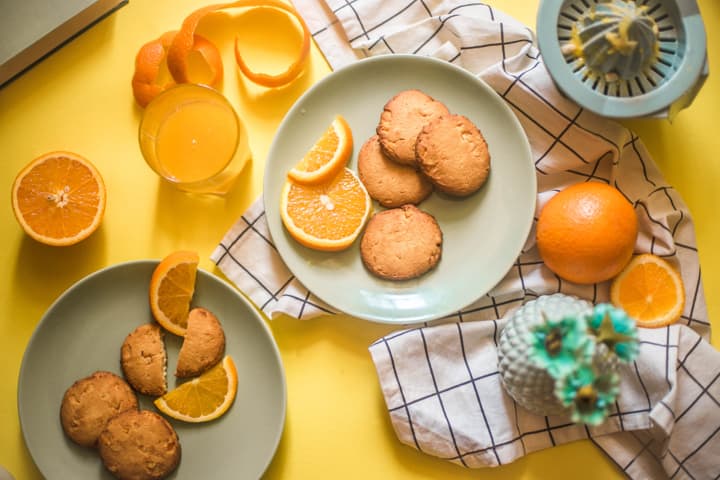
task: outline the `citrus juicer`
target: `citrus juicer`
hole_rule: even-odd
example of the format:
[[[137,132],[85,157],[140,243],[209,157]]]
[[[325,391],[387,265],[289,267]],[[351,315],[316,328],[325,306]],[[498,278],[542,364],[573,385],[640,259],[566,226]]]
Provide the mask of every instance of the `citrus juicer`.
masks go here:
[[[706,34],[697,3],[693,0],[541,0],[537,20],[537,38],[539,48],[546,66],[555,83],[562,92],[581,106],[602,116],[617,118],[651,117],[670,118],[693,101],[709,73],[707,59]]]

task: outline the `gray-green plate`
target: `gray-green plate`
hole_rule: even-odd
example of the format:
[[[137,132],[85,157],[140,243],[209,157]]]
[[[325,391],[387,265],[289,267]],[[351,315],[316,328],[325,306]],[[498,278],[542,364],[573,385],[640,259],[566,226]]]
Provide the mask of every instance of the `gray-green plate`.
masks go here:
[[[121,345],[127,335],[140,324],[151,321],[147,291],[156,261],[137,261],[115,265],[94,273],[76,283],[58,298],[41,320],[32,336],[23,358],[18,382],[18,408],[22,432],[29,451],[40,471],[47,479],[112,479],[95,451],[77,446],[64,435],[59,418],[60,406],[64,392],[73,382],[98,370],[107,370],[122,375],[119,363]],[[199,270],[192,304],[210,309],[220,319],[226,334],[226,353],[232,356],[238,372],[238,390],[236,399],[228,412],[217,420],[206,423],[190,424],[170,419],[178,434],[182,449],[181,464],[170,478],[181,479],[226,478],[259,478],[274,455],[284,427],[286,404],[286,391],[284,371],[276,344],[264,321],[249,302],[227,283],[212,274]],[[168,333],[165,337],[168,354],[168,382],[170,389],[176,385],[173,374],[181,339]],[[154,409],[150,398],[139,394],[141,408]]]
[[[282,122],[272,144],[265,168],[264,185],[264,201],[270,233],[280,255],[297,278],[318,297],[337,309],[353,316],[379,322],[404,324],[431,320],[451,314],[468,305],[492,289],[510,269],[519,254],[531,228],[535,208],[536,188],[535,171],[527,138],[518,120],[502,98],[480,79],[453,64],[432,58],[412,55],[384,55],[355,62],[330,74],[312,87],[295,103]],[[419,206],[436,217],[444,236],[442,259],[436,269],[416,279],[399,282],[383,280],[373,276],[363,266],[359,252],[359,239],[350,249],[337,253],[320,252],[300,246],[284,229],[279,210],[281,191],[287,172],[299,160],[331,122],[335,114],[341,114],[349,122],[354,138],[354,154],[348,166],[356,170],[356,157],[361,145],[374,133],[385,103],[401,90],[418,89],[445,103],[451,112],[467,116],[479,127],[487,141],[491,157],[491,171],[488,181],[476,194],[464,199],[453,199],[434,193]]]

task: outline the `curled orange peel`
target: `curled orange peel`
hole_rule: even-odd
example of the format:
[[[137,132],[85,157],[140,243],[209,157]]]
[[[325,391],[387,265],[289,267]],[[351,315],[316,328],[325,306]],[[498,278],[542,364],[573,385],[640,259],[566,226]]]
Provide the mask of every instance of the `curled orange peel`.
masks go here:
[[[168,51],[168,69],[177,83],[189,82],[187,57],[194,44],[194,32],[202,18],[207,14],[221,9],[236,8],[273,8],[283,11],[295,20],[301,28],[303,37],[300,49],[295,60],[284,72],[274,75],[254,72],[247,66],[240,53],[237,38],[235,42],[235,56],[238,66],[243,74],[250,80],[257,84],[267,87],[278,87],[289,83],[299,76],[305,65],[310,49],[311,35],[305,23],[294,8],[280,0],[241,0],[233,2],[209,5],[192,12],[184,21],[180,30],[173,40]]]
[[[143,45],[137,53],[135,63],[135,70],[132,81],[133,92],[135,99],[140,106],[144,107],[158,94],[176,84],[172,81],[163,84],[157,83],[163,61],[167,58],[167,53],[178,31],[168,31],[157,38]],[[193,44],[190,49],[199,53],[210,69],[212,77],[208,83],[213,86],[217,85],[223,78],[223,67],[220,53],[215,44],[199,35],[194,35]]]

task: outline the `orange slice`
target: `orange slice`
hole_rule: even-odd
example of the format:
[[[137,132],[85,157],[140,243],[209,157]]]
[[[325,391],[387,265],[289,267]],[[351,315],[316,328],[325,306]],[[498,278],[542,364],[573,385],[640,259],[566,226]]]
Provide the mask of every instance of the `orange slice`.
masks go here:
[[[349,126],[343,117],[338,114],[327,129],[298,163],[288,172],[288,176],[297,183],[306,184],[318,184],[334,178],[346,164],[352,152],[353,144],[352,133]]]
[[[345,168],[327,183],[315,185],[303,185],[287,180],[282,191],[280,214],[284,225],[292,237],[304,246],[318,250],[329,251],[342,250],[350,246],[360,233],[372,211],[371,200],[363,184],[351,169]]]
[[[684,308],[685,296],[683,283],[680,275],[668,262],[655,255],[647,253],[636,256],[612,282],[610,293],[611,302],[616,306],[624,309],[628,315],[634,318],[639,326],[652,328],[665,326],[676,322],[682,314]]]
[[[63,151],[55,151],[43,155],[33,160],[19,172],[12,186],[12,208],[17,220],[25,232],[34,239],[45,244],[55,246],[66,246],[76,244],[89,236],[99,227],[104,214],[106,203],[106,189],[100,173],[88,160],[75,153]]]
[[[174,419],[195,423],[211,421],[218,418],[228,411],[236,396],[238,379],[234,362],[230,356],[225,356],[223,360],[198,377],[186,382],[155,400],[154,404],[158,410]]]
[[[150,283],[149,292],[150,307],[153,315],[158,323],[170,332],[180,336],[184,336],[187,328],[187,321],[190,303],[194,293],[196,276],[199,260],[197,253],[189,251],[176,251],[165,257],[157,266],[153,272]]]
[[[166,82],[162,82],[162,68],[167,56],[167,52],[178,31],[169,31],[152,41],[147,43],[140,48],[136,56],[135,65],[135,70],[132,81],[133,94],[140,107],[144,107],[156,96],[176,83],[170,79]],[[199,53],[199,57],[206,64],[210,72],[210,79],[206,83],[212,86],[219,84],[223,77],[223,67],[220,52],[214,44],[200,35],[195,35],[191,51]]]
[[[241,0],[233,2],[210,5],[198,9],[186,17],[180,30],[173,40],[168,52],[168,67],[173,77],[177,83],[185,83],[189,81],[188,74],[188,56],[194,45],[194,33],[201,19],[207,14],[221,9],[236,8],[247,8],[268,7],[277,9],[286,13],[296,21],[302,31],[302,42],[296,58],[293,62],[284,72],[274,75],[254,72],[247,65],[239,52],[237,39],[235,43],[235,55],[238,66],[244,75],[253,82],[266,87],[278,87],[289,83],[299,76],[303,70],[309,54],[311,35],[304,21],[293,7],[281,0]]]

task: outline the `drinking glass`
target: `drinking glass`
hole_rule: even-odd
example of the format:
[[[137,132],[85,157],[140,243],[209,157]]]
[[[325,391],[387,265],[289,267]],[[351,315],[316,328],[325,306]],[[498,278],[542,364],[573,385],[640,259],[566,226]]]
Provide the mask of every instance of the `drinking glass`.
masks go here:
[[[186,83],[174,86],[161,93],[148,104],[143,113],[139,129],[139,143],[142,154],[147,164],[161,177],[183,191],[224,195],[229,191],[251,156],[246,129],[235,110],[225,96],[211,87],[198,84]]]

